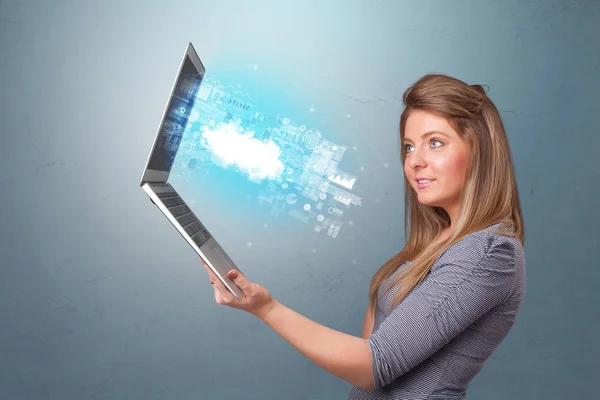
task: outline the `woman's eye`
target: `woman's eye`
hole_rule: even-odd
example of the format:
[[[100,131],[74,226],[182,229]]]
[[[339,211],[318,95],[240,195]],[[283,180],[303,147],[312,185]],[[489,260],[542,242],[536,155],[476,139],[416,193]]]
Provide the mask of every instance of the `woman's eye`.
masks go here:
[[[406,144],[405,147],[405,151],[407,154],[410,150],[410,149],[412,146],[408,144]]]
[[[438,139],[433,139],[432,142],[432,144],[437,143],[438,143],[438,145],[434,145],[434,147],[438,147],[442,145],[441,141],[437,140]]]

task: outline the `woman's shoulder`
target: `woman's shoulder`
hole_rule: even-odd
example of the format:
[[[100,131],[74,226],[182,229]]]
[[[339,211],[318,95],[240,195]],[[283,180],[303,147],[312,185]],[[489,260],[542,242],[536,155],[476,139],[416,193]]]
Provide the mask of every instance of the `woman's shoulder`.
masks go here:
[[[464,237],[460,240],[471,246],[475,246],[480,248],[486,252],[488,252],[498,246],[510,246],[523,247],[518,237],[511,235],[510,229],[505,227],[502,223],[496,223],[480,230],[469,234]]]
[[[508,260],[518,264],[524,263],[524,252],[522,244],[518,237],[511,236],[502,230],[503,228],[502,224],[498,223],[466,235],[457,242],[447,248],[438,259],[435,264],[441,265],[442,264],[459,262],[463,264],[474,266],[479,265],[483,259],[491,255],[500,255]]]

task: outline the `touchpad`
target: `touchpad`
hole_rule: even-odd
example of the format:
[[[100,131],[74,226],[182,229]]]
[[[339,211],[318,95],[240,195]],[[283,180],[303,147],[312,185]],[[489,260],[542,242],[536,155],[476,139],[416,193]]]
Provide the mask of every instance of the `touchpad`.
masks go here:
[[[228,258],[224,252],[221,248],[217,246],[213,246],[212,248],[219,257],[223,262],[223,266],[228,268],[227,272],[230,270],[235,268],[228,260]]]

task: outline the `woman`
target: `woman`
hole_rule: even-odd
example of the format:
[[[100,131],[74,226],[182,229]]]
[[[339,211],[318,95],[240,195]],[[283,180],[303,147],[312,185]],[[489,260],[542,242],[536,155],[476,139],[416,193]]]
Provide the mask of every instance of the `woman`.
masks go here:
[[[525,294],[524,227],[519,197],[507,138],[499,113],[480,85],[471,85],[444,75],[426,75],[404,92],[405,109],[400,118],[400,133],[405,179],[405,214],[407,242],[404,249],[374,274],[369,291],[370,302],[365,315],[361,338],[330,329],[302,316],[273,299],[265,288],[249,281],[239,272],[231,271],[229,276],[245,295],[243,302],[235,299],[205,265],[214,286],[216,302],[249,312],[259,318],[315,364],[353,385],[349,399],[465,399],[468,385],[513,326]]]

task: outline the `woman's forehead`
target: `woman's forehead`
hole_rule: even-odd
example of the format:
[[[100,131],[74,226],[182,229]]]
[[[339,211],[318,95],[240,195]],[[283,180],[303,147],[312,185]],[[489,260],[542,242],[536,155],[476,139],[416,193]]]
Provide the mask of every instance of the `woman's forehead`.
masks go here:
[[[410,113],[406,121],[404,132],[405,139],[418,140],[424,135],[430,132],[435,131],[451,136],[457,134],[447,119],[432,113],[420,110],[415,110]]]

